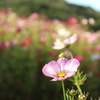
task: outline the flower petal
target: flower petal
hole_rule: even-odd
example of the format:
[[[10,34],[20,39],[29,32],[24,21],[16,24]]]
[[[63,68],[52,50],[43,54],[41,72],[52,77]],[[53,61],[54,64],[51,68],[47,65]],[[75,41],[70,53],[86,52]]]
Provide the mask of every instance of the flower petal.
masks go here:
[[[54,46],[51,48],[55,49],[59,49],[57,50],[64,48],[65,47],[62,42],[58,39],[56,39],[55,43],[54,41]]]
[[[59,79],[55,78],[50,81],[57,81]]]
[[[66,45],[73,44],[77,39],[78,38],[76,34],[75,34],[70,37],[64,40],[63,43],[64,44]]]
[[[66,78],[73,76],[76,72],[77,71],[71,71],[73,72],[68,72],[65,77]]]
[[[50,62],[43,67],[42,71],[44,74],[45,75],[49,77],[53,77],[53,78],[57,76],[57,73],[61,72],[60,71],[59,66],[56,61],[52,61]]]
[[[52,81],[63,80],[67,79],[64,77],[57,77],[51,80]]]
[[[64,58],[60,58],[57,60],[57,64],[58,63],[60,68],[58,68],[62,71],[64,71],[64,67],[68,61],[68,59]]]
[[[68,72],[77,71],[77,69],[80,64],[80,62],[75,58],[74,58],[70,60],[66,63],[65,68],[65,69],[67,72],[68,74]]]

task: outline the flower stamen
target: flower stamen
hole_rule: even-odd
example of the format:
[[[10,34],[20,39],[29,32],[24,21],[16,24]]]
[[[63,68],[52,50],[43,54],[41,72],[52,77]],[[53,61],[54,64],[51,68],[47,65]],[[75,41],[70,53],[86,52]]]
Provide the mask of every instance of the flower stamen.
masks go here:
[[[65,72],[61,72],[56,75],[59,77],[63,77],[67,74]]]

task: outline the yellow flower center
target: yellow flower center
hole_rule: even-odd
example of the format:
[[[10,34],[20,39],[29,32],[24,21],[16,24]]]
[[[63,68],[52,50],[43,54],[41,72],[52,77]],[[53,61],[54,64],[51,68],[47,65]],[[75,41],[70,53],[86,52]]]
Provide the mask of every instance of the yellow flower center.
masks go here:
[[[59,77],[63,77],[67,74],[65,72],[61,72],[56,75]]]

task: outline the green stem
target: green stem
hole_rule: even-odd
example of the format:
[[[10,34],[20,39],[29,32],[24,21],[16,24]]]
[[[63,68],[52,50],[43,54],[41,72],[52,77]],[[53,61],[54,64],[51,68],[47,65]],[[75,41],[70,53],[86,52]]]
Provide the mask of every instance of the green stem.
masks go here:
[[[74,96],[72,96],[72,100],[74,100]]]
[[[71,52],[70,53],[71,60],[73,57],[73,56]]]
[[[83,94],[79,85],[76,85],[78,89],[78,91],[81,93],[79,94]]]
[[[62,83],[63,95],[64,100],[66,100],[66,96],[65,91],[64,83],[65,82],[61,81]]]

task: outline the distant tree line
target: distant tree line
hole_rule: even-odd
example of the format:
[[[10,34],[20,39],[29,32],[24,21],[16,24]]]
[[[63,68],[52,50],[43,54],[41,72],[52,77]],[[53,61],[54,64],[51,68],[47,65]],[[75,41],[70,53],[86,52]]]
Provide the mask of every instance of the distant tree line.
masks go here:
[[[19,15],[26,14],[27,16],[34,12],[36,12],[42,15],[44,15],[44,14],[48,16],[48,18],[53,19],[58,18],[56,19],[64,20],[69,18],[70,17],[75,17],[79,19],[86,18],[94,18],[97,22],[95,26],[88,26],[94,30],[98,30],[100,25],[100,20],[99,15],[100,17],[100,12],[96,12],[92,9],[88,7],[86,8],[81,6],[77,6],[75,5],[69,4],[63,0],[0,0],[0,9],[2,9],[13,8],[11,9]]]

